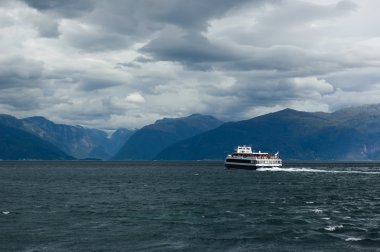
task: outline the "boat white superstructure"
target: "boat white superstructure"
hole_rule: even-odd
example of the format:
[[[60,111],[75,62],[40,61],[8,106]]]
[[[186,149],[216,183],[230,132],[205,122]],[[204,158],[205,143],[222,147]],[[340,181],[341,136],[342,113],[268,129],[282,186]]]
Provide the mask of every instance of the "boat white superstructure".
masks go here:
[[[227,156],[224,163],[227,168],[253,169],[254,170],[258,168],[282,167],[282,161],[280,157],[278,151],[276,154],[272,154],[260,151],[256,152],[252,151],[251,146],[247,146],[243,145],[244,146],[238,146],[235,150],[235,152]]]

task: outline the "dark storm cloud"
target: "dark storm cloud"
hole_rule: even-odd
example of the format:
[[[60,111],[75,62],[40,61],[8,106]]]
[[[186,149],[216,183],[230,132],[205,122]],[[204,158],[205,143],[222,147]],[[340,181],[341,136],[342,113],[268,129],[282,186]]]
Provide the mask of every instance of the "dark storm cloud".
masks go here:
[[[6,107],[13,111],[32,111],[41,108],[39,99],[36,98],[40,95],[39,89],[30,88],[26,89],[23,87],[15,87],[9,89],[1,90],[0,95],[0,107]]]
[[[115,68],[121,69],[126,68],[142,68],[142,65],[148,63],[153,63],[157,61],[153,59],[141,56],[137,56],[133,61],[127,62],[120,62],[116,64]]]
[[[324,6],[310,3],[283,1],[266,1],[265,3],[274,9],[266,15],[255,13],[259,26],[249,33],[245,33],[242,38],[248,44],[257,46],[244,49],[211,42],[198,30],[194,32],[189,29],[184,30],[171,27],[161,30],[156,39],[150,41],[141,51],[148,54],[158,60],[179,62],[192,69],[205,70],[215,69],[224,70],[239,70],[243,71],[256,70],[264,70],[287,71],[294,76],[301,75],[321,74],[339,70],[347,66],[348,62],[341,59],[342,55],[330,55],[319,52],[315,53],[311,50],[303,47],[304,41],[309,38],[302,38],[301,31],[308,30],[303,26],[313,21],[332,19],[356,10],[357,6],[350,1],[341,1],[336,4]],[[281,44],[273,44],[273,37]],[[231,39],[238,39],[241,34],[237,33],[237,38]],[[228,9],[228,3],[223,7]],[[206,18],[212,19],[212,14]],[[201,11],[200,16],[204,15]],[[193,27],[200,27],[195,25]]]
[[[72,113],[72,111],[68,111],[66,112],[62,111],[61,114],[65,118],[72,121],[79,121],[77,120],[84,121],[100,120],[99,119],[105,120],[110,118],[110,114],[103,110],[94,110],[90,111],[79,111],[76,113]]]
[[[51,38],[55,38],[59,36],[60,34],[59,29],[58,25],[59,26],[58,22],[54,18],[42,16],[43,17],[38,18],[34,21],[34,25],[36,26],[40,36],[43,37]]]
[[[88,78],[83,81],[83,82],[79,84],[79,90],[83,91],[88,92],[94,91],[107,88],[114,87],[122,84],[116,81],[111,81],[107,79],[92,79]]]
[[[143,57],[144,56],[140,56],[134,59],[135,62],[144,63],[149,63],[154,62],[156,61],[151,58]]]
[[[117,30],[121,32],[141,32],[141,30],[155,30],[160,29],[165,25],[170,24],[189,31],[197,31],[206,30],[210,19],[222,16],[229,10],[240,6],[247,3],[252,4],[259,4],[273,1],[255,0],[241,0],[231,1],[227,0],[189,1],[167,0],[155,1],[157,0],[117,0],[113,1],[99,1],[96,10],[92,13],[91,20],[108,28],[108,29]]]
[[[247,53],[246,57],[241,57],[237,62],[230,62],[224,65],[223,64],[224,69],[234,69],[240,71],[263,70],[276,71],[278,75],[283,77],[319,75],[336,71],[343,69],[345,63],[340,60],[339,55],[333,55],[315,52],[294,46],[286,46],[281,45],[268,48],[254,48],[251,53]]]
[[[30,6],[41,11],[51,11],[66,17],[74,17],[82,15],[85,12],[91,11],[94,7],[96,1],[90,0],[22,0]]]
[[[130,40],[128,37],[115,33],[109,33],[99,30],[91,30],[81,29],[80,27],[76,29],[74,28],[66,33],[68,34],[63,35],[62,38],[72,45],[85,51],[93,52],[102,51],[118,50],[126,48],[130,44]]]
[[[138,64],[134,62],[126,62],[124,63],[117,63],[115,67],[116,69],[131,68],[140,68],[142,67]]]
[[[43,63],[41,62],[29,59],[26,59],[20,56],[16,57],[12,57],[3,59],[0,59],[0,89],[12,88],[17,87],[27,87],[39,85],[39,80],[41,77],[43,69]]]
[[[187,30],[206,30],[208,20],[222,16],[229,10],[245,3],[261,3],[265,1],[259,0],[252,1],[242,0],[233,1],[227,0],[219,0],[197,1],[182,1],[172,0],[156,1],[152,0],[150,1],[144,1],[142,6],[145,13],[154,20],[164,23],[172,24]]]
[[[222,62],[236,60],[238,59],[238,57],[224,48],[210,43],[206,38],[199,34],[181,34],[181,32],[176,29],[168,29],[158,38],[152,41],[140,51],[147,53],[155,59],[157,60],[170,61],[175,61],[194,68],[210,68],[212,62]]]
[[[82,29],[82,26],[77,27],[76,30],[69,30],[69,34],[63,37],[74,46],[82,49],[91,51],[114,50],[126,48],[140,40],[143,41],[150,37],[154,32],[159,31],[170,25],[177,27],[183,31],[186,31],[188,37],[195,42],[199,42],[200,33],[207,30],[209,19],[222,17],[230,10],[245,4],[254,4],[259,5],[270,1],[257,0],[253,1],[244,0],[232,1],[226,0],[192,1],[164,0],[160,1],[150,0],[130,0],[96,1],[85,0],[79,1],[66,1],[50,0],[46,1],[30,0],[23,0],[31,6],[39,10],[56,14],[65,17],[70,17],[78,19],[83,24],[90,27],[92,29]],[[41,33],[50,36],[57,33],[52,24],[50,28],[46,25],[45,27],[41,26]]]

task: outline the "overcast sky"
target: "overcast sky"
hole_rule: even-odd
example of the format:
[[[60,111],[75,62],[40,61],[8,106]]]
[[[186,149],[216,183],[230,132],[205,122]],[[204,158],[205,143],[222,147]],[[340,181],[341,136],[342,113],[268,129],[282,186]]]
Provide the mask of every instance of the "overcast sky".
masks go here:
[[[202,0],[0,0],[0,112],[20,117],[42,115],[55,122],[107,129],[122,127],[134,128],[143,126],[163,117],[181,117],[194,113],[209,114],[226,121],[247,119],[262,114],[288,108],[306,111],[322,111],[329,112],[348,106],[380,102],[380,0]]]

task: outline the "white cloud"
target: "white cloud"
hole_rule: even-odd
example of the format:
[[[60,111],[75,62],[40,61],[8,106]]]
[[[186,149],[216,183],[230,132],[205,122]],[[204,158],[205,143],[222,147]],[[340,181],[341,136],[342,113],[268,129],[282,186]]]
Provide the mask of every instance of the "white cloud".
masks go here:
[[[135,93],[132,93],[126,96],[125,100],[128,102],[137,103],[144,103],[145,101],[144,97],[139,93],[137,92],[133,92]]]

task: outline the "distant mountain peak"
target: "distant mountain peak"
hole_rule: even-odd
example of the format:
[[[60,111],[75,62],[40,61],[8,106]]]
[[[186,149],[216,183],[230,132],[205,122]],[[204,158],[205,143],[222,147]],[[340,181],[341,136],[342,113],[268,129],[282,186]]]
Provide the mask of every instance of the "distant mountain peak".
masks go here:
[[[33,117],[29,117],[22,119],[23,122],[28,123],[40,125],[55,125],[55,123],[42,116],[31,116]]]
[[[358,106],[353,106],[341,109],[334,112],[334,114],[345,113],[364,113],[362,112],[371,113],[380,113],[380,104],[366,104]]]
[[[0,114],[0,117],[8,118],[12,118],[17,119],[17,118],[11,115],[7,114]]]
[[[164,117],[164,118],[156,120],[154,123],[155,124],[162,124],[171,122],[176,120],[179,118],[170,118]]]
[[[333,116],[338,120],[350,120],[354,118],[361,117],[367,117],[380,118],[380,104],[370,104],[368,105],[363,105],[354,107],[350,107],[342,109],[336,111],[331,114]]]
[[[206,117],[213,117],[209,115],[204,115],[199,113],[195,113],[193,114],[192,114],[186,117],[191,118]]]
[[[293,109],[285,109],[242,121],[226,123],[217,128],[181,141],[166,148],[157,155],[154,159],[173,160],[184,160],[223,159],[236,145],[246,143],[252,144],[257,148],[269,151],[280,151],[284,159],[313,160],[359,160],[380,159],[380,103],[348,108],[332,113],[298,111]]]
[[[44,160],[68,160],[75,159],[68,155],[54,145],[26,131],[12,126],[0,125],[0,159],[9,160],[39,159]]]
[[[34,120],[38,120],[49,121],[49,120],[42,116],[34,116],[25,118],[26,119]]]
[[[132,159],[136,160],[151,159],[159,152],[163,149],[174,143],[184,139],[215,128],[224,123],[213,117],[199,114],[193,114],[185,117],[175,118],[164,118],[142,128],[135,133],[125,144],[115,156],[114,159]]]
[[[179,121],[194,120],[196,119],[219,120],[214,117],[210,115],[204,115],[199,113],[195,113],[188,116],[181,117],[175,118],[169,118],[165,117],[161,119],[157,120],[156,120],[154,124],[162,124],[174,122]]]
[[[6,114],[0,114],[0,124],[6,125],[6,126],[18,128],[22,127],[22,123],[16,117]]]
[[[114,155],[116,152],[134,132],[125,130],[119,132],[113,137],[109,137],[105,131],[85,127],[78,125],[77,126],[62,124],[58,124],[42,116],[33,116],[22,119],[18,119],[9,115],[0,115],[0,125],[3,125],[24,131],[52,144],[69,155],[78,158],[85,158],[89,157],[103,159],[107,159]]]

